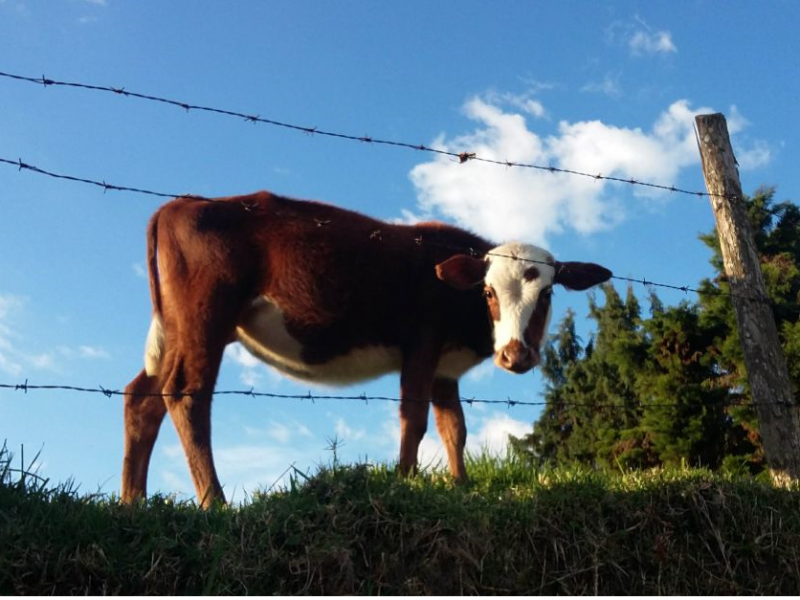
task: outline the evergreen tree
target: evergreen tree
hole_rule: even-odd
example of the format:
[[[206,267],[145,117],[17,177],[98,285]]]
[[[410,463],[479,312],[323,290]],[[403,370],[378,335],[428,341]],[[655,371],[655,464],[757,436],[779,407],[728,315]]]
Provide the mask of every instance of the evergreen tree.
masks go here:
[[[532,433],[519,439],[512,439],[512,446],[519,454],[535,458],[541,462],[566,463],[578,462],[607,468],[619,463],[638,460],[636,449],[639,444],[637,426],[640,409],[633,386],[636,366],[645,355],[638,330],[639,303],[630,289],[624,302],[611,284],[603,287],[606,302],[600,307],[592,297],[590,304],[590,317],[598,323],[598,335],[582,349],[574,328],[574,314],[570,311],[546,345],[543,354],[542,373],[546,381],[546,406]]]
[[[530,434],[511,441],[515,452],[538,462],[581,463],[606,468],[688,464],[728,470],[746,468],[753,472],[763,469],[763,455],[735,321],[716,231],[699,237],[712,250],[711,263],[717,272],[715,279],[701,282],[699,300],[666,308],[654,293],[650,293],[650,316],[642,319],[639,303],[630,287],[624,301],[611,285],[603,286],[604,302],[601,306],[590,296],[590,318],[596,322],[596,333],[584,347],[575,333],[575,315],[570,310],[544,348],[542,370],[546,383],[546,407]],[[746,200],[768,292],[795,389],[800,390],[800,208],[788,202],[774,203],[774,190],[765,188]]]
[[[766,288],[773,310],[790,377],[796,391],[800,389],[800,266],[800,207],[790,202],[774,203],[774,188],[760,188],[751,199],[746,199],[748,214],[758,251]],[[734,313],[729,296],[730,289],[725,275],[719,241],[714,231],[699,237],[712,251],[711,262],[719,274],[713,281],[703,280],[701,287],[702,326],[716,331],[715,344],[718,382],[727,389],[729,406],[728,413],[732,421],[741,428],[740,439],[732,438],[728,444],[738,450],[725,459],[726,467],[749,466],[751,472],[763,468],[764,456],[755,412],[751,404],[751,396]]]
[[[641,427],[646,433],[650,449],[657,463],[663,465],[689,464],[695,466],[719,467],[723,451],[725,430],[730,424],[725,413],[726,389],[712,386],[715,369],[713,353],[709,353],[713,340],[709,332],[699,326],[698,306],[684,302],[679,305],[656,313],[642,325],[647,335],[648,356],[643,369],[637,373],[637,388],[644,406],[642,414]]]
[[[572,426],[572,419],[569,413],[566,387],[570,371],[574,368],[583,354],[579,339],[575,331],[574,313],[570,308],[557,330],[544,347],[541,369],[545,380],[547,404],[532,432],[520,439],[511,436],[510,440],[513,451],[520,456],[525,456],[533,462],[546,461],[555,461],[558,456],[558,448],[564,448]]]

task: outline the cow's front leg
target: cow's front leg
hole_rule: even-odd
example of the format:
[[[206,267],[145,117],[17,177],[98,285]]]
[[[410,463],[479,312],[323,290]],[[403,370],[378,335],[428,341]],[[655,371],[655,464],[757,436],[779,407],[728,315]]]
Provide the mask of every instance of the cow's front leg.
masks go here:
[[[435,371],[439,358],[438,345],[429,342],[418,345],[411,351],[405,353],[401,374],[400,426],[401,430],[400,460],[399,465],[400,472],[404,475],[414,474],[417,470],[417,462],[419,445],[427,429],[430,401]]]
[[[426,431],[429,411],[429,401],[423,399],[422,391],[413,394],[403,395],[400,405],[400,420],[401,436],[399,469],[402,475],[416,474],[417,470],[418,449]]]
[[[445,378],[437,378],[434,383],[432,391],[432,400],[437,428],[447,453],[450,473],[457,482],[463,483],[467,481],[467,476],[464,461],[464,452],[467,434],[464,415],[460,399],[458,381],[453,379]]]

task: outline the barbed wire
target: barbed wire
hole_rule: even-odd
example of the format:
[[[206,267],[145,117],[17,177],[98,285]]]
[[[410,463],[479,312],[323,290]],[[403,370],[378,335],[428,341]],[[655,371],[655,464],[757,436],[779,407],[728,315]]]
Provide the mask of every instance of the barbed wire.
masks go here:
[[[0,163],[17,167],[20,171],[25,170],[57,179],[70,181],[99,187],[105,191],[124,191],[165,198],[174,198],[180,196],[201,198],[197,196],[159,192],[140,188],[121,186],[108,183],[104,181],[99,181],[66,174],[57,173],[40,168],[22,161],[22,159],[13,160],[5,158],[0,158]]]
[[[461,396],[459,401],[470,406],[477,404],[504,406],[509,409],[517,407],[540,407],[630,410],[636,408],[686,408],[694,406],[740,406],[785,405],[781,402],[755,402],[746,399],[716,400],[699,404],[692,403],[688,404],[638,401],[634,403],[620,403],[616,404],[600,403],[529,401],[512,399],[489,399]],[[257,391],[252,388],[247,390],[214,390],[213,396],[241,396],[246,397],[301,401],[308,401],[313,404],[319,401],[353,401],[367,404],[371,401],[395,403],[408,402],[421,402],[428,403],[430,399],[403,398],[388,396],[374,396],[365,394],[347,395],[315,394],[310,391],[303,394],[286,394]],[[160,392],[132,393],[102,386],[93,387],[58,384],[32,384],[26,379],[22,384],[0,383],[0,389],[22,392],[26,394],[30,391],[62,391],[98,395],[102,395],[109,399],[116,397],[179,399],[193,396],[188,392],[158,393]]]
[[[679,188],[674,185],[667,185],[637,180],[632,177],[618,177],[586,172],[574,169],[488,158],[471,151],[451,151],[416,143],[378,138],[366,135],[355,135],[332,131],[313,126],[302,126],[233,110],[211,107],[128,90],[123,87],[117,87],[56,80],[44,76],[34,77],[8,73],[0,71],[0,77],[39,85],[46,87],[64,87],[111,94],[178,107],[187,112],[192,111],[205,112],[235,118],[247,122],[277,127],[312,135],[383,146],[402,148],[454,158],[459,163],[476,162],[511,168],[521,168],[580,177],[600,181],[605,181],[625,184],[698,197],[714,197],[732,200],[739,199],[735,195],[715,193]]]
[[[57,173],[35,166],[20,159],[14,160],[0,157],[0,163],[15,167],[20,171],[28,171],[44,176],[93,186],[103,189],[104,193],[108,191],[119,191],[135,193],[162,198],[170,198],[181,197],[211,202],[215,199],[191,194],[175,194],[136,187],[125,186],[108,183],[104,180],[91,179],[67,174]],[[685,293],[692,293],[743,299],[748,301],[772,304],[771,299],[744,295],[717,288],[703,290],[686,285],[678,285],[662,283],[644,278],[640,278],[612,275],[611,279],[629,283],[640,284],[647,288],[657,287]],[[491,252],[484,253],[476,251],[474,248],[426,242],[421,238],[417,238],[418,245],[436,246],[450,249],[476,256],[491,256],[511,259],[534,264],[554,266],[550,262]],[[580,267],[571,267],[575,270],[580,270]]]

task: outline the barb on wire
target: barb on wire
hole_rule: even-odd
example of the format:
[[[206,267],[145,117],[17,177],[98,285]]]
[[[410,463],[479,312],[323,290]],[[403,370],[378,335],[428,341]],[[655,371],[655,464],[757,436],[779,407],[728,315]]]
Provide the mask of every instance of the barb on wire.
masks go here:
[[[111,191],[118,191],[129,192],[165,198],[186,197],[190,198],[203,199],[203,197],[189,194],[176,194],[149,190],[135,187],[131,187],[116,185],[101,181],[84,178],[66,174],[57,173],[40,168],[25,162],[21,159],[13,160],[5,158],[0,158],[0,163],[17,167],[19,171],[30,171],[42,175],[57,179],[75,182],[102,188],[104,192]]]
[[[191,194],[174,194],[134,187],[116,185],[101,181],[70,175],[54,173],[22,161],[21,159],[13,160],[0,157],[0,164],[5,164],[42,175],[62,180],[66,180],[102,188],[105,192],[109,190],[116,191],[130,192],[164,198],[180,197],[211,202],[215,199]],[[770,298],[762,298],[747,296],[720,289],[702,290],[688,286],[680,286],[624,276],[612,275],[611,279],[632,283],[642,284],[646,287],[657,287],[679,291],[743,299],[749,301],[771,304]],[[474,257],[479,257],[483,254],[472,248],[426,242],[421,236],[414,239],[415,243],[420,246],[436,246],[450,249],[466,253]],[[490,252],[484,255],[512,259],[532,263],[552,266],[550,262]],[[315,219],[316,224],[321,227],[330,225],[331,221]],[[372,232],[376,237],[380,237],[380,231]]]
[[[268,392],[255,392],[252,388],[247,390],[221,390],[212,392],[215,396],[230,395],[284,400],[311,401],[313,405],[318,401],[353,401],[365,403],[373,401],[397,403],[404,402],[428,402],[427,399],[402,398],[386,396],[370,396],[363,393],[356,395],[313,394],[309,391],[303,394],[284,394]],[[678,403],[648,402],[640,401],[633,405],[568,402],[549,403],[545,401],[532,401],[516,400],[509,397],[503,400],[497,399],[481,399],[473,397],[460,397],[460,401],[471,406],[475,404],[500,405],[510,409],[520,406],[529,407],[552,407],[630,410],[636,408],[677,407],[686,405]],[[160,397],[166,399],[178,399],[193,395],[189,392],[149,393],[131,393],[101,386],[91,387],[64,385],[41,385],[29,384],[27,378],[24,384],[0,383],[0,390],[25,391],[63,391],[88,394],[100,394],[107,398],[118,397]],[[764,402],[758,403],[743,399],[730,400],[724,399],[706,403],[702,405],[742,406],[775,405],[781,402]]]
[[[530,169],[625,184],[698,197],[719,197],[734,200],[736,196],[684,189],[673,186],[639,181],[631,177],[616,177],[564,168],[494,159],[478,156],[475,152],[465,151],[455,152],[402,141],[375,138],[370,136],[347,134],[312,127],[297,125],[242,112],[194,104],[182,101],[127,90],[123,87],[103,86],[76,82],[60,81],[43,77],[32,77],[8,73],[0,71],[0,77],[45,86],[58,86],[107,93],[179,107],[187,112],[192,111],[206,112],[231,117],[248,122],[267,125],[296,131],[308,134],[377,145],[402,148],[425,152],[453,158],[457,163],[478,162],[500,166]]]

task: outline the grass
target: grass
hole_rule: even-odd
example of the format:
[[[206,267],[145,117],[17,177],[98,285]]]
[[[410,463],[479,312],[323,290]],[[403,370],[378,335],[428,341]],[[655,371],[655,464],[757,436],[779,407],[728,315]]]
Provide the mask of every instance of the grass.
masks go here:
[[[776,489],[749,479],[722,478],[705,471],[683,470],[608,475],[580,469],[532,470],[519,463],[483,457],[471,460],[472,484],[454,487],[439,471],[404,480],[385,467],[332,465],[279,491],[253,497],[246,505],[201,511],[194,504],[157,496],[136,507],[121,506],[114,498],[78,494],[70,484],[52,486],[40,479],[11,472],[7,453],[0,466],[0,593],[5,594],[472,594],[678,594],[683,595],[800,594],[800,490]]]

